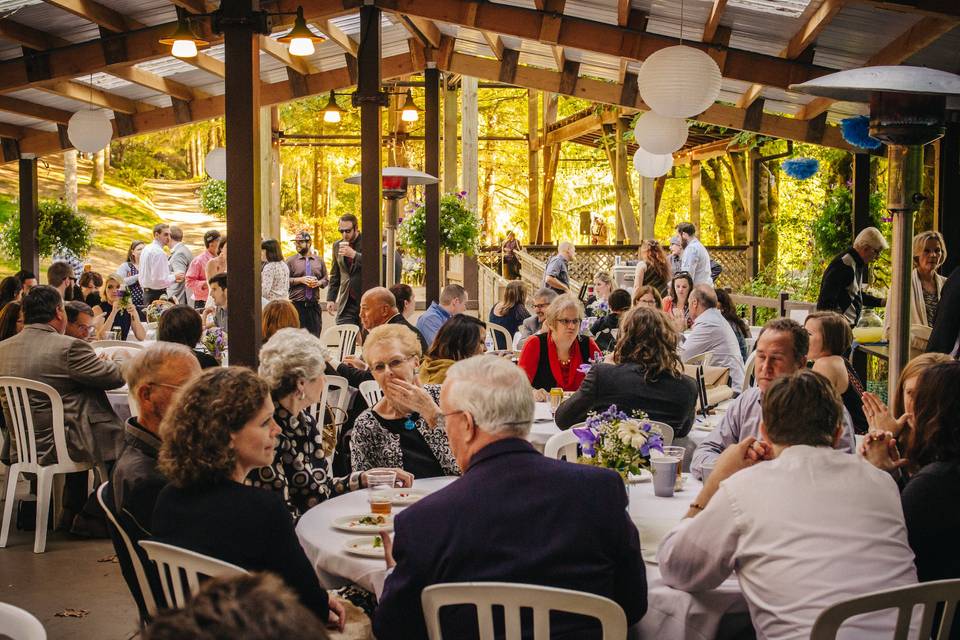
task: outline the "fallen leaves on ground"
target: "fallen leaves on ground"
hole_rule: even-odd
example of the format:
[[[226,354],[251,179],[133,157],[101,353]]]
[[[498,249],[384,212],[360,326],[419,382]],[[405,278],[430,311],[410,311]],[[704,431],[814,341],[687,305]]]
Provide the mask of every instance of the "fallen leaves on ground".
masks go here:
[[[89,614],[89,610],[83,609],[67,608],[62,611],[55,614],[56,617],[65,617],[84,618]]]

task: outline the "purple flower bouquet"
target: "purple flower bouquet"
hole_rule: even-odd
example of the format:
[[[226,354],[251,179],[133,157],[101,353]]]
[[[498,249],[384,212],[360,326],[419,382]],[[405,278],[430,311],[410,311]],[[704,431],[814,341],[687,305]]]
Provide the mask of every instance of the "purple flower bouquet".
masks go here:
[[[201,338],[201,344],[207,352],[215,358],[219,363],[222,359],[223,355],[227,348],[227,333],[218,327],[212,327],[205,330]]]
[[[618,472],[625,481],[630,473],[637,474],[643,469],[650,469],[651,451],[663,452],[663,440],[661,431],[651,422],[645,413],[637,410],[631,417],[619,410],[616,405],[612,405],[601,414],[593,413],[589,414],[584,426],[572,429],[579,441],[583,455],[579,461],[586,464],[612,469]]]

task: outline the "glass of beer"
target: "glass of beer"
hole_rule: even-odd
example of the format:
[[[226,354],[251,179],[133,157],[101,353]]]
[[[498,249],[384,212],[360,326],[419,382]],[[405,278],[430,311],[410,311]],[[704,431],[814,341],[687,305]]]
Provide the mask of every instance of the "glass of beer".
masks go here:
[[[393,491],[396,480],[396,472],[383,470],[367,471],[366,478],[368,493],[368,499],[371,513],[385,515],[390,514],[392,507]]]
[[[555,414],[556,411],[564,399],[564,392],[562,388],[558,387],[555,387],[550,390],[549,395],[551,413]]]

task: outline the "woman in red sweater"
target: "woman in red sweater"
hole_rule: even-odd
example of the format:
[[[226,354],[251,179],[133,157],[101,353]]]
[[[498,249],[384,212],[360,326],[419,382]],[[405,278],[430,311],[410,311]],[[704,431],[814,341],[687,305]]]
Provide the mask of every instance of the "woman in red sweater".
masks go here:
[[[578,390],[586,374],[577,368],[597,357],[602,357],[602,353],[592,338],[580,335],[580,327],[584,316],[582,306],[572,294],[564,294],[556,298],[547,310],[544,323],[548,332],[538,334],[526,340],[519,359],[519,366],[524,369],[534,389],[540,391],[548,391],[552,388],[559,387],[566,391]]]

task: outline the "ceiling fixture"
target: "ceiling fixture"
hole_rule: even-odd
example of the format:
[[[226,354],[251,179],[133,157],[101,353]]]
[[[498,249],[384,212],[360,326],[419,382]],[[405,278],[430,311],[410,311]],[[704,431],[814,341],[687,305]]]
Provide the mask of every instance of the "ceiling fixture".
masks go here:
[[[653,111],[649,111],[640,115],[634,129],[634,137],[639,146],[651,153],[660,155],[672,153],[679,150],[686,142],[688,137],[688,126],[685,119],[679,118],[665,117]]]
[[[193,31],[185,14],[178,16],[177,27],[173,34],[166,38],[161,38],[158,43],[173,47],[170,52],[174,57],[181,58],[192,58],[197,56],[199,47],[205,47],[209,45],[209,42],[198,37]]]
[[[67,137],[71,144],[78,150],[85,153],[96,153],[108,146],[113,136],[113,124],[103,111],[92,108],[94,87],[93,76],[91,72],[89,83],[90,89],[90,100],[91,108],[77,111],[69,118],[67,128]]]
[[[328,102],[323,110],[323,118],[324,122],[333,124],[338,123],[342,120],[344,110],[340,107],[336,101],[336,93],[332,90],[330,93]]]
[[[640,147],[634,155],[633,161],[635,170],[642,176],[650,178],[657,178],[669,172],[673,165],[673,158],[672,154],[653,154],[641,147]]]
[[[304,17],[302,6],[297,8],[296,15],[293,28],[285,35],[278,38],[277,40],[282,43],[288,44],[290,54],[294,56],[309,56],[314,54],[315,50],[314,44],[323,42],[326,38],[314,34],[309,27]]]
[[[707,54],[699,49],[684,45],[675,45],[657,51],[648,57],[643,63],[637,77],[639,92],[645,103],[654,111],[662,116],[677,118],[687,118],[696,116],[708,109],[718,99],[721,88],[722,75],[716,62]]]
[[[401,109],[401,120],[405,122],[416,122],[419,118],[419,114],[420,110],[413,100],[411,91],[409,88],[406,93],[406,99]]]

